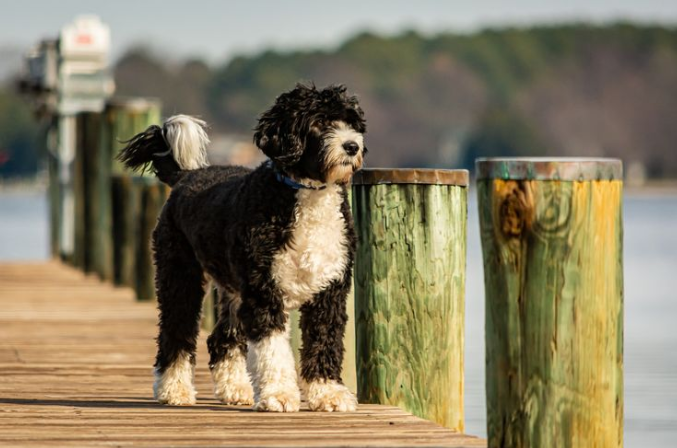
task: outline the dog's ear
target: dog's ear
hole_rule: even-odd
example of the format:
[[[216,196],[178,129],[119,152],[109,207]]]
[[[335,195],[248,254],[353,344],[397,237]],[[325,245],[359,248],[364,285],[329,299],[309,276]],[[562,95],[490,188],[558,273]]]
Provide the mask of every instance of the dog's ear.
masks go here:
[[[255,129],[254,142],[263,153],[281,167],[287,167],[297,163],[303,154],[305,144],[304,139],[307,133],[307,121],[299,110],[304,104],[304,92],[297,88],[278,97],[275,104],[267,111],[262,114]]]
[[[279,131],[275,131],[269,123],[268,124],[264,123],[263,116],[255,129],[254,138],[254,143],[265,155],[274,160],[281,151],[280,150]]]
[[[254,136],[254,141],[257,147],[267,156],[282,168],[296,164],[300,159],[303,153],[303,143],[295,132],[292,126],[287,126],[287,123],[272,123],[262,117],[256,129]]]

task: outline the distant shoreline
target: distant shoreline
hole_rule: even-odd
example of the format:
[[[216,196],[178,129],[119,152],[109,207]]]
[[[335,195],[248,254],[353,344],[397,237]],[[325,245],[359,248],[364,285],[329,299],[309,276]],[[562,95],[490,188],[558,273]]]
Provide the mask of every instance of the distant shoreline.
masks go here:
[[[39,193],[46,192],[48,187],[47,178],[39,177],[35,178],[12,180],[4,180],[0,179],[0,194],[30,193]]]
[[[677,179],[672,179],[668,180],[650,180],[641,185],[634,185],[626,183],[624,186],[624,194],[631,196],[677,196]]]

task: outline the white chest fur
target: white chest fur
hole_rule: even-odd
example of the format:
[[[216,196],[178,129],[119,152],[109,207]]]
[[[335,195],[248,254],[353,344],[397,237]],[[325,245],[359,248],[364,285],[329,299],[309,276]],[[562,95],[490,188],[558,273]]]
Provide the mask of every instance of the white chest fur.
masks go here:
[[[341,210],[342,197],[340,187],[333,185],[323,190],[312,190],[302,189],[297,192],[297,204],[291,244],[275,255],[272,268],[272,275],[284,297],[285,309],[294,309],[298,308],[331,283],[342,276],[346,268],[348,252],[345,229],[345,223]]]

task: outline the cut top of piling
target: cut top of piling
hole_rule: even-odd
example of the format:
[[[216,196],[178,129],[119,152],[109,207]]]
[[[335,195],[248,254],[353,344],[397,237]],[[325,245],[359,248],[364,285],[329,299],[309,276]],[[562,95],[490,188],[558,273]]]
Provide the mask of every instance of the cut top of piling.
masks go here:
[[[469,174],[467,170],[425,169],[403,169],[381,168],[371,168],[357,171],[354,175],[352,181],[353,185],[407,184],[444,185],[467,187],[469,183]]]
[[[610,158],[478,158],[476,162],[476,179],[531,180],[591,181],[596,180],[623,180],[622,160]]]
[[[161,106],[161,102],[158,98],[146,97],[112,97],[107,102],[107,109],[123,109],[131,112],[142,113],[152,109],[159,109]]]

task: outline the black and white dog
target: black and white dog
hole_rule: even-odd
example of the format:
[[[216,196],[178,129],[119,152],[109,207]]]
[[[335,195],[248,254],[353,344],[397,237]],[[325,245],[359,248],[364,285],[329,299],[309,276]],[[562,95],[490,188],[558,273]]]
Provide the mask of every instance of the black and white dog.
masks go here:
[[[233,166],[207,166],[206,147],[209,142],[201,120],[179,114],[167,120],[162,127],[152,126],[129,141],[118,157],[131,169],[152,169],[161,180],[173,188],[152,236],[160,317],[154,393],[160,404],[185,405],[196,403],[193,379],[201,306],[207,278],[213,279],[220,293],[220,316],[208,343],[216,397],[226,404],[254,404],[255,410],[285,412],[299,410],[300,394],[295,363],[289,340],[289,310],[300,309],[302,336],[300,382],[312,411],[354,411],[358,402],[341,381],[347,294],[350,288],[356,240],[345,187],[354,172],[361,167],[366,150],[363,138],[367,125],[356,97],[348,95],[344,86],[332,86],[321,90],[300,84],[294,89],[279,96],[273,106],[260,117],[254,136],[255,143],[270,159],[254,170]]]

